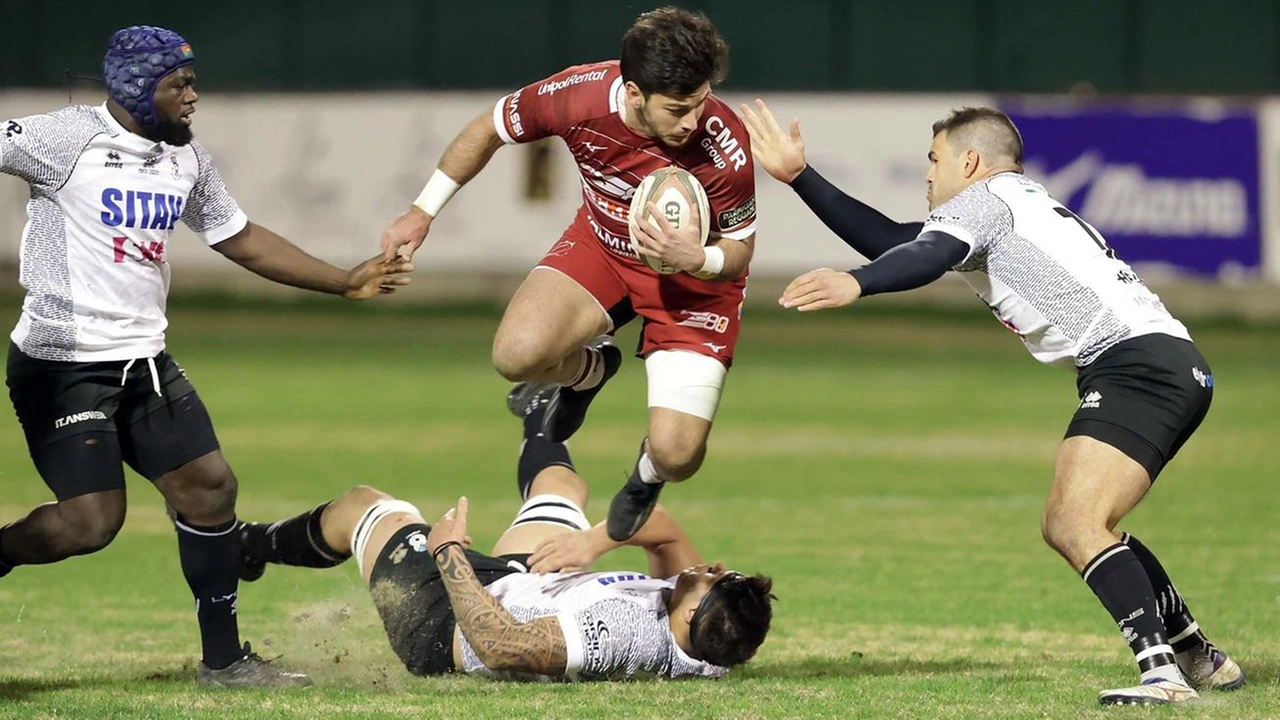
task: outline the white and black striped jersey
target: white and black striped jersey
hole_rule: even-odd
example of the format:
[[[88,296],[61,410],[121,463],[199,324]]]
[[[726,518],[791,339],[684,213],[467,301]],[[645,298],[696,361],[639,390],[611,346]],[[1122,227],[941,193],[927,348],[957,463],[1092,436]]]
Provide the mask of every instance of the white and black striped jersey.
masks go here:
[[[518,621],[526,622],[539,617],[555,615],[565,636],[567,652],[566,678],[574,680],[598,680],[655,677],[720,677],[729,670],[692,658],[682,651],[671,632],[666,604],[667,595],[675,586],[674,580],[651,579],[640,573],[616,572],[539,573],[514,573],[485,586]],[[494,672],[485,667],[463,635],[462,640],[463,671],[508,679],[550,679]]]
[[[932,211],[921,232],[940,231],[960,239],[970,247],[967,257],[955,268],[1004,325],[1017,334],[1034,357],[1041,362],[1085,367],[1111,346],[1129,338],[1156,333],[1191,340],[1186,328],[1166,310],[1159,297],[1147,288],[1128,265],[1116,257],[1099,232],[1051,197],[1043,186],[1018,173],[1007,172],[976,183]]]
[[[77,106],[0,123],[0,171],[24,179],[29,185],[28,219],[20,245],[20,281],[26,292],[22,315],[10,338],[28,356],[51,361],[109,361],[151,357],[163,350],[166,326],[165,308],[170,276],[166,248],[176,222],[180,219],[211,246],[240,232],[248,222],[204,149],[196,142],[179,147],[151,141],[125,130],[103,107]]]

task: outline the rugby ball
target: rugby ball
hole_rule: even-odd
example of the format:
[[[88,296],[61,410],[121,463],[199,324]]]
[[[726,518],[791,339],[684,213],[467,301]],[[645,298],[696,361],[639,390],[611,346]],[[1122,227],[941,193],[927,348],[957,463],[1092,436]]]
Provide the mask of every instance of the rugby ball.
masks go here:
[[[633,252],[652,269],[659,274],[675,274],[678,269],[657,258],[640,254],[637,249],[636,223],[647,222],[653,227],[657,228],[657,223],[651,216],[648,206],[651,201],[674,228],[686,228],[692,221],[692,209],[696,203],[700,220],[700,243],[705,246],[709,237],[710,215],[709,203],[706,191],[692,174],[682,168],[668,167],[657,170],[644,178],[632,198],[629,213],[630,238]]]

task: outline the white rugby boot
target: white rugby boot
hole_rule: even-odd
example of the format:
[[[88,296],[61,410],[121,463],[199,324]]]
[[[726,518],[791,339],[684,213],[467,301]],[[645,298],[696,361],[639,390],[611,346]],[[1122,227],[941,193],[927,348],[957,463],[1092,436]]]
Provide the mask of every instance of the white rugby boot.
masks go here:
[[[1162,705],[1196,700],[1200,696],[1192,687],[1176,681],[1160,678],[1155,678],[1138,686],[1100,691],[1099,702],[1105,705]]]

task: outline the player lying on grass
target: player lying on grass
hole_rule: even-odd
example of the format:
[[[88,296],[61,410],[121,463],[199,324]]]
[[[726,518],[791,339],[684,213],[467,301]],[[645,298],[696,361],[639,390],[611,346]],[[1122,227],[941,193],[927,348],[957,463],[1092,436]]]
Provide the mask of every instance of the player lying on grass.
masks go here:
[[[414,506],[364,485],[295,518],[271,524],[244,524],[241,533],[244,579],[257,579],[266,562],[309,567],[332,567],[355,555],[392,647],[411,673],[428,676],[460,671],[504,679],[613,680],[640,677],[718,677],[752,657],[766,636],[771,621],[771,578],[759,575],[749,577],[703,561],[674,519],[660,505],[627,544],[642,547],[648,556],[648,574],[621,571],[591,572],[585,569],[606,551],[623,545],[608,538],[604,522],[591,527],[584,514],[587,486],[574,470],[564,443],[553,443],[542,434],[543,418],[553,387],[520,409],[526,429],[517,473],[524,504],[489,556],[470,549],[465,496],[434,525],[427,524]]]
[[[990,108],[965,108],[934,124],[926,181],[930,215],[925,223],[897,223],[835,188],[807,165],[797,120],[785,132],[759,99],[756,110],[742,105],[756,158],[771,176],[791,185],[821,220],[848,244],[874,262],[846,273],[824,268],[800,276],[783,292],[782,305],[804,311],[845,306],[866,295],[914,289],[940,278],[949,268],[959,273],[1004,326],[1015,333],[1038,361],[1074,368],[1080,401],[1058,452],[1053,481],[1042,517],[1043,539],[1073,566],[1115,620],[1139,665],[1142,685],[1101,692],[1103,704],[1161,704],[1194,699],[1197,688],[1236,689],[1246,682],[1240,667],[1206,638],[1154,553],[1130,534],[1116,532],[1116,526],[1144,497],[1161,471],[1197,429],[1211,406],[1214,382],[1210,369],[1184,327],[1092,227],[1050,196],[1042,185],[1023,175],[1021,134],[1005,114]]]

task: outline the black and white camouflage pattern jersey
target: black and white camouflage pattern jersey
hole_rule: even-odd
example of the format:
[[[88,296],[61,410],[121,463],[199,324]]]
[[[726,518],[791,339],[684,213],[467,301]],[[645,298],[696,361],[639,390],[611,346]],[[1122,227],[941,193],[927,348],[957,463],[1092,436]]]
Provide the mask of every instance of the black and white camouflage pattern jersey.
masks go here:
[[[1083,367],[1092,362],[1104,351],[1125,339],[1159,332],[1189,340],[1188,330],[1168,312],[1156,294],[1149,290],[1127,264],[1118,258],[1099,232],[1048,195],[1044,187],[1017,173],[1008,172],[977,182],[932,211],[921,232],[940,231],[956,237],[970,246],[969,255],[955,268],[1005,327],[1017,334],[1034,357],[1044,363]]]
[[[27,356],[50,361],[112,361],[151,357],[164,349],[165,309],[170,277],[166,248],[176,223],[181,220],[211,246],[239,233],[249,221],[227,190],[210,157],[198,143],[177,147],[153,142],[126,130],[102,107],[78,105],[39,115],[0,122],[0,171],[29,183],[28,219],[20,245],[20,282],[26,291],[22,314],[10,338]]]
[[[565,679],[585,681],[649,678],[720,677],[729,670],[690,657],[679,648],[671,632],[665,597],[674,587],[674,580],[651,579],[641,573],[613,572],[530,574],[518,573],[502,578],[486,587],[517,620],[524,622],[553,614],[558,619],[565,636],[568,658]],[[462,643],[463,671],[506,679],[546,680],[551,678],[494,672],[485,667],[463,635]]]

